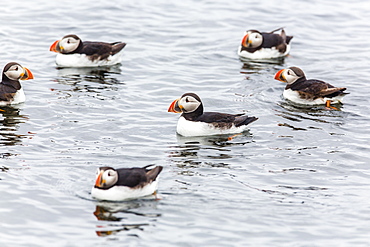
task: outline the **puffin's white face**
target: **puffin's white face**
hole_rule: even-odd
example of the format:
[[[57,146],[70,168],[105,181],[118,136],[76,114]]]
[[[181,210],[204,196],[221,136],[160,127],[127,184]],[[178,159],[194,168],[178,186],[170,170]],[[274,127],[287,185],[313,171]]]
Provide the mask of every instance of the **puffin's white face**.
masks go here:
[[[8,68],[4,73],[10,80],[17,80],[21,79],[24,80],[33,79],[33,75],[32,75],[31,71],[26,68],[25,68],[18,64],[14,64]]]
[[[96,174],[96,181],[95,186],[99,187],[100,188],[108,188],[113,185],[118,181],[118,175],[117,171],[113,170],[114,169],[109,168],[105,170],[98,168]]]
[[[201,102],[198,101],[198,100],[191,96],[188,95],[184,97],[179,99],[178,104],[178,105],[182,111],[182,112],[187,113],[193,112],[194,111],[200,106]]]
[[[277,72],[275,76],[275,79],[290,84],[294,83],[295,81],[301,77],[302,76],[298,76],[292,69],[288,68],[289,69],[283,69]]]
[[[245,47],[250,48],[254,48],[258,47],[262,44],[263,40],[263,38],[261,34],[257,32],[253,31],[247,31],[242,41],[242,45]]]
[[[59,41],[59,48],[62,53],[68,53],[73,51],[77,49],[78,45],[79,47],[80,40],[76,39],[73,37],[65,37]]]

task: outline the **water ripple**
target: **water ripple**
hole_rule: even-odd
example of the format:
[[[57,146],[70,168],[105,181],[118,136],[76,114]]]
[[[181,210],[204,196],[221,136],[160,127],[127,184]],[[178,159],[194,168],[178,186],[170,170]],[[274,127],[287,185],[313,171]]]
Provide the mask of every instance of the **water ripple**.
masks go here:
[[[369,6],[366,1],[339,2],[333,0],[297,2],[283,0],[277,4],[273,1],[186,1],[176,2],[160,1],[155,3],[122,1],[73,1],[57,2],[38,0],[28,4],[15,0],[3,6],[0,21],[4,24],[0,30],[1,68],[9,61],[16,61],[32,70],[36,79],[22,83],[28,100],[19,106],[0,108],[0,188],[1,246],[50,246],[50,242],[62,246],[126,245],[131,246],[243,246],[310,245],[322,246],[341,245],[367,245],[369,209],[367,202],[369,187],[369,102],[368,33]],[[167,113],[169,104],[185,92],[196,92],[202,99],[206,110],[234,113],[244,112],[259,118],[244,135],[184,138],[175,134],[178,115]],[[164,169],[160,176],[159,194],[162,200],[146,199],[122,203],[98,203],[89,195],[96,168],[103,165],[119,167],[145,166],[149,164],[163,165]],[[83,40],[122,41],[127,43],[121,65],[106,68],[56,69],[55,54],[48,51],[51,43],[69,33],[78,34]],[[306,108],[294,105],[281,98],[285,85],[272,78],[276,71],[291,66],[300,66],[308,77],[347,87],[348,94],[338,112],[320,107]],[[284,59],[258,62],[238,59],[236,49],[246,29],[272,30],[278,27],[285,27],[286,33],[293,35],[291,55]]]

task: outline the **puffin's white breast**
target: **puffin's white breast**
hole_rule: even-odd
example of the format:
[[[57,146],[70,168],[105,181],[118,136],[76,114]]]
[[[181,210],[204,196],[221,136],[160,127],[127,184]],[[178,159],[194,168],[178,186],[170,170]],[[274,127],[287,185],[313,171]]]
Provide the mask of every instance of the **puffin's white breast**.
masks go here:
[[[301,98],[298,92],[290,89],[284,90],[283,97],[295,103],[305,105],[321,105],[326,104],[326,101],[331,101],[331,103],[335,104],[341,102],[344,95],[340,95],[336,97],[331,98],[323,97],[318,98],[313,100],[314,99],[305,99]]]
[[[283,57],[289,54],[290,50],[290,44],[288,44],[285,52],[283,53],[279,52],[275,47],[269,48],[262,48],[252,53],[244,50],[241,50],[241,46],[239,46],[238,51],[238,55],[245,58],[254,59],[265,59],[274,58]]]
[[[16,93],[14,96],[14,101],[13,99],[12,104],[16,104],[25,102],[26,98],[25,94],[23,90],[23,87],[21,87]]]
[[[202,122],[190,121],[181,116],[178,121],[177,126],[177,133],[181,135],[186,137],[197,136],[218,135],[223,134],[227,134],[240,133],[248,129],[247,125],[243,125],[239,127],[232,126],[232,127],[228,129],[222,128],[217,128],[213,125],[208,123]]]
[[[120,51],[120,52],[114,55],[110,55],[107,59],[101,60],[95,60],[93,61],[89,59],[87,55],[83,54],[64,54],[58,53],[56,57],[56,62],[57,66],[62,67],[91,67],[106,66],[110,66],[121,62],[122,58],[123,50]]]
[[[2,106],[12,104],[17,104],[25,102],[26,98],[25,93],[24,95],[23,87],[21,87],[15,94],[13,98],[13,99],[8,102],[4,101],[0,101],[0,105]]]
[[[151,183],[146,185],[142,188],[135,188],[135,189],[125,186],[114,186],[111,188],[106,190],[100,189],[93,187],[91,191],[91,195],[95,198],[101,200],[116,201],[120,201],[134,199],[141,197],[147,196],[152,194],[157,190],[158,186],[158,181],[156,180]]]

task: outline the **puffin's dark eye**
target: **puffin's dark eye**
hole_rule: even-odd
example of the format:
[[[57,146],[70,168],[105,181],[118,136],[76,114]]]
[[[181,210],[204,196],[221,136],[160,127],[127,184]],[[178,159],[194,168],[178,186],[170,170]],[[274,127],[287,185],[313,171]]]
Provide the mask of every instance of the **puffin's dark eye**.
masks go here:
[[[17,68],[16,66],[15,71],[18,71],[18,67]]]
[[[187,97],[186,100],[187,104],[189,101],[189,99]]]
[[[70,42],[69,38],[67,41],[68,45]]]

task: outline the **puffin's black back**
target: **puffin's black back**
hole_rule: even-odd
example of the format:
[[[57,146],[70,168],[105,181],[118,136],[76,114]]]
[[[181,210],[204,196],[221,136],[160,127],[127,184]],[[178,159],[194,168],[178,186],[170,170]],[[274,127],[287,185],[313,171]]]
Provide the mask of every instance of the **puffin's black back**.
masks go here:
[[[263,48],[269,48],[278,46],[280,44],[284,43],[284,41],[282,37],[278,34],[272,33],[267,33],[263,32],[262,34],[263,38],[263,42],[261,46]]]
[[[86,42],[81,42],[79,46],[73,53],[78,53],[85,54],[89,56],[94,56],[91,58],[92,60],[97,59],[105,59],[109,57],[110,55],[114,55],[122,50],[126,45],[126,43],[118,42],[112,43],[98,42],[84,41]]]
[[[146,172],[145,169],[141,168],[123,168],[115,170],[118,172],[118,180],[116,184],[117,185],[132,187],[134,187],[140,184],[140,183],[147,182]]]
[[[126,168],[116,169],[116,170],[118,174],[118,180],[116,184],[115,185],[134,187],[142,185],[144,185],[149,182],[154,181],[161,171],[163,167],[162,166],[158,166],[152,169],[147,169],[147,167],[151,166],[151,165],[140,168]]]
[[[253,117],[249,117],[243,114],[245,113],[237,114],[233,114],[214,112],[204,112],[203,104],[199,96],[194,93],[186,93],[181,96],[181,98],[187,96],[192,96],[201,103],[197,109],[193,112],[189,113],[182,113],[182,116],[187,120],[192,121],[196,121],[208,123],[213,123],[216,127],[221,128],[231,128],[233,124],[237,127],[248,124],[252,122],[257,120],[259,118]]]
[[[335,90],[328,94],[327,92],[326,95],[324,89],[332,89],[337,88],[332,85],[323,81],[314,79],[310,79],[308,80],[304,77],[300,78],[295,82],[291,84],[286,86],[286,89],[291,89],[291,90],[303,92],[317,97],[324,96],[330,98],[345,94],[348,94],[344,92],[347,88],[338,88],[338,90]]]
[[[232,114],[213,112],[206,112],[194,120],[199,121],[209,123],[221,122],[230,123],[234,122],[236,117],[244,115],[243,113],[239,114]]]
[[[245,115],[243,116],[237,117],[234,122],[236,127],[242,126],[243,125],[247,125],[257,120],[258,120],[258,118],[253,116],[251,117]]]

